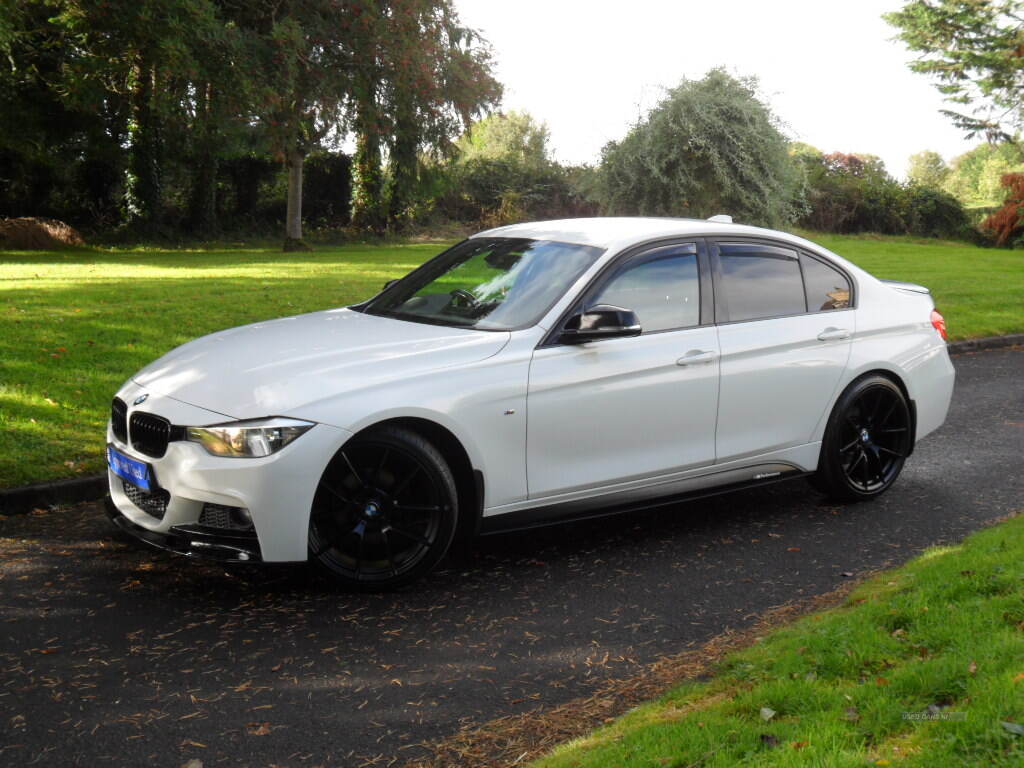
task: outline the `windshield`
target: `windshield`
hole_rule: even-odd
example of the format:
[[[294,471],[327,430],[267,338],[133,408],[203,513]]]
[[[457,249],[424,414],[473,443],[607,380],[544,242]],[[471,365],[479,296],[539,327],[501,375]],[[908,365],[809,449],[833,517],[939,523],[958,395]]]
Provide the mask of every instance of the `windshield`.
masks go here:
[[[488,330],[509,330],[534,325],[579,277],[604,251],[598,247],[517,238],[478,238],[460,243],[414,271],[369,302],[364,312],[414,321]]]

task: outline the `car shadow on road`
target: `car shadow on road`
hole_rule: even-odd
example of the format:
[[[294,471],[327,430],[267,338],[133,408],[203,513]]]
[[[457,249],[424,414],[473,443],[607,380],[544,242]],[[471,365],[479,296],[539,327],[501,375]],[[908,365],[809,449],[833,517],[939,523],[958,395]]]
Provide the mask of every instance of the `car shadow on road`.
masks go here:
[[[635,511],[516,532],[489,535],[445,558],[438,570],[416,584],[391,593],[355,595],[341,591],[313,566],[300,565],[223,566],[186,559],[147,548],[113,529],[95,505],[83,505],[20,518],[9,517],[4,524],[7,540],[18,539],[19,547],[8,547],[4,560],[36,550],[35,568],[80,569],[85,557],[88,576],[120,591],[131,590],[134,581],[143,576],[146,589],[163,588],[163,603],[177,600],[224,605],[246,597],[345,597],[381,606],[443,597],[457,589],[471,589],[493,583],[496,574],[511,583],[526,584],[566,575],[587,565],[625,567],[657,551],[672,550],[677,557],[699,556],[717,541],[727,541],[741,529],[756,539],[756,531],[782,528],[796,511],[801,516],[828,518],[836,509],[800,480],[777,485],[647,510]]]

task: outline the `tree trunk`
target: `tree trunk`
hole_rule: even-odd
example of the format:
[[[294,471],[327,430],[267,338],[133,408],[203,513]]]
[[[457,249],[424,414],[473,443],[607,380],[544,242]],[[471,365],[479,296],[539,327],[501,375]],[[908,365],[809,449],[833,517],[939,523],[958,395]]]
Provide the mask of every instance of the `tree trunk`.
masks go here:
[[[160,229],[163,203],[161,172],[162,168],[160,124],[158,116],[153,104],[155,91],[154,72],[150,61],[144,56],[140,56],[136,66],[135,76],[131,94],[132,119],[129,130],[130,149],[129,172],[127,195],[128,221],[151,235]]]
[[[373,108],[365,104],[357,116],[357,130],[355,155],[353,163],[352,225],[357,228],[379,232],[384,230],[382,197],[383,187],[381,153],[379,129]]]
[[[412,111],[403,111],[396,120],[395,135],[390,154],[391,173],[390,188],[388,192],[388,225],[395,230],[401,230],[406,224],[417,178],[417,150],[419,146],[419,133]]]
[[[195,164],[189,208],[189,218],[193,231],[202,234],[209,234],[217,231],[216,192],[219,154],[218,149],[218,131],[211,87],[208,83],[198,89],[195,132],[196,142]]]
[[[310,250],[309,246],[302,241],[302,195],[304,154],[298,150],[292,150],[287,153],[286,164],[288,175],[288,184],[286,226],[286,236],[284,244],[284,251],[299,251]]]

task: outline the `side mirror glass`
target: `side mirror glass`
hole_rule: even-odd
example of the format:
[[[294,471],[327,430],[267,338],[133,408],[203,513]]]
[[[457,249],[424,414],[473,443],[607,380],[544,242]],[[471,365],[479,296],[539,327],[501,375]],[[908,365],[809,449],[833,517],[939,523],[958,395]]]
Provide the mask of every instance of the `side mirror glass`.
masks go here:
[[[608,305],[598,305],[570,318],[567,322],[560,337],[562,343],[576,344],[605,339],[637,336],[642,333],[642,328],[636,315],[632,310]]]

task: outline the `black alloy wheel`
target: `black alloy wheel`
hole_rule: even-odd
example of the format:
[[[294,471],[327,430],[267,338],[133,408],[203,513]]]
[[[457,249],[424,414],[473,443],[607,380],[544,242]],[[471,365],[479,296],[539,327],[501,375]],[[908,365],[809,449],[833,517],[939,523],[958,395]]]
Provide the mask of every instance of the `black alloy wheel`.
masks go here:
[[[414,432],[397,428],[383,428],[354,438],[339,451],[324,472],[313,500],[309,532],[309,554],[343,587],[363,591],[388,590],[404,585],[424,576],[442,559],[453,538],[458,514],[456,484],[445,459],[432,444]]]
[[[891,487],[900,473],[913,441],[910,408],[901,390],[892,380],[880,375],[869,375],[855,381],[840,397],[830,417],[823,440],[819,468],[812,480],[817,487],[837,499],[847,501],[864,500],[876,497]]]

